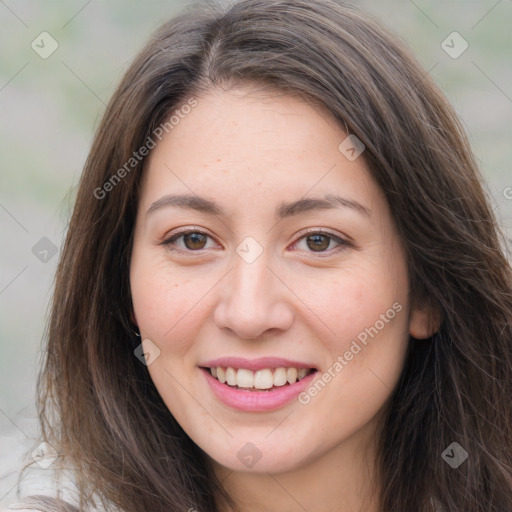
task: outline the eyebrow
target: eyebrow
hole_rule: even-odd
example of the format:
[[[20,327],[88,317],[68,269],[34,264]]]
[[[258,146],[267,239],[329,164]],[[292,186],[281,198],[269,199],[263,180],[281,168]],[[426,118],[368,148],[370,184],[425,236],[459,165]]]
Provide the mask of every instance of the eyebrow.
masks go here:
[[[303,213],[315,210],[324,210],[338,208],[342,207],[351,209],[371,218],[371,210],[354,200],[337,195],[327,194],[321,198],[304,198],[288,203],[281,203],[276,210],[275,217],[281,220],[288,217],[299,215]],[[146,216],[164,207],[176,207],[184,209],[189,209],[212,215],[225,216],[225,212],[221,206],[212,201],[196,195],[188,194],[173,194],[166,195],[153,202],[147,211]]]

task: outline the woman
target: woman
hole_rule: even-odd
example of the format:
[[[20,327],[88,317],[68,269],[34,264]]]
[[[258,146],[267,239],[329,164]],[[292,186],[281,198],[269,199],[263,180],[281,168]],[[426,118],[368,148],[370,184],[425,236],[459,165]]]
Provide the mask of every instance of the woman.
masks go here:
[[[40,380],[40,413],[44,439],[59,452],[61,465],[72,466],[83,509],[220,511],[295,510],[502,512],[512,510],[512,321],[511,269],[500,247],[500,235],[465,135],[451,107],[419,65],[394,37],[358,10],[333,0],[244,0],[224,11],[200,6],[163,25],[132,64],[107,108],[85,167],[58,271],[44,368]]]

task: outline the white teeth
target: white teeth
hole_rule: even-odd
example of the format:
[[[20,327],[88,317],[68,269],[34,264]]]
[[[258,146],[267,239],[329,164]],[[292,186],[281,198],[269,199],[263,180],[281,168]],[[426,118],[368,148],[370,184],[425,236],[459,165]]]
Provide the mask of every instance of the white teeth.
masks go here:
[[[231,367],[227,367],[229,368],[226,368],[226,380],[227,384],[231,386],[235,386],[236,384],[236,375],[237,373],[235,369]]]
[[[252,388],[254,384],[254,374],[251,370],[245,369],[238,369],[236,376],[236,383],[239,387]]]
[[[265,369],[254,371],[242,368],[238,369],[230,367],[215,367],[210,369],[211,375],[222,383],[226,383],[231,386],[237,386],[240,388],[265,390],[274,387],[278,387],[286,385],[287,383],[292,384],[301,380],[310,373],[310,369],[304,368],[299,369],[291,367],[288,368],[280,367],[273,369]]]
[[[217,379],[222,383],[225,383],[226,381],[225,369],[221,367],[217,367],[216,370],[217,375]]]
[[[286,368],[280,367],[274,371],[273,380],[273,382],[275,386],[282,386],[286,384],[287,382],[287,373]]]
[[[304,368],[302,368],[298,370],[297,375],[298,380],[300,380],[304,378],[307,374],[308,373],[308,369]]]
[[[297,379],[298,373],[296,368],[288,368],[287,371],[287,381],[291,384],[295,383]]]
[[[259,370],[255,372],[254,377],[254,387],[257,389],[270,389],[273,385],[273,377],[272,373],[270,369],[262,369],[264,370]]]

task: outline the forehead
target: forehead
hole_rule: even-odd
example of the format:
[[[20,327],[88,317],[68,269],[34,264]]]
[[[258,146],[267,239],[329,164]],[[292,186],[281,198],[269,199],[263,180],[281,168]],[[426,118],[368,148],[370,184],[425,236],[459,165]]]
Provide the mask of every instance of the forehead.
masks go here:
[[[276,161],[296,157],[305,157],[313,147],[318,152],[336,154],[338,150],[338,139],[345,135],[325,108],[297,96],[293,96],[278,92],[261,91],[257,89],[244,88],[228,90],[214,89],[196,99],[197,105],[181,118],[178,124],[168,133],[160,147],[166,145],[168,150],[185,144],[188,149],[193,144],[198,157],[214,155],[228,162],[231,156],[238,160],[243,154],[252,158],[256,156],[266,161],[272,159]],[[188,159],[194,155],[187,155]]]
[[[365,199],[368,207],[378,199],[380,192],[371,177],[362,157],[350,161],[338,148],[348,136],[326,109],[303,98],[278,92],[272,94],[251,89],[234,89],[227,91],[216,89],[195,98],[196,105],[180,116],[179,120],[152,151],[146,163],[143,191],[144,202],[153,202],[167,191],[215,196],[220,201],[222,197],[231,204],[245,204],[256,195],[266,204],[284,198],[295,200],[309,192],[318,195],[341,193],[348,197]]]

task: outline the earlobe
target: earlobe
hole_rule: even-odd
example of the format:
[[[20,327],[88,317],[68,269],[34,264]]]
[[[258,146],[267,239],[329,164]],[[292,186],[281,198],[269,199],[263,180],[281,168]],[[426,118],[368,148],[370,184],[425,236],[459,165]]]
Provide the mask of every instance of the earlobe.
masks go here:
[[[426,339],[431,337],[440,329],[441,321],[441,313],[438,307],[429,305],[428,307],[424,306],[416,306],[411,310],[409,324],[409,335],[416,339]]]

